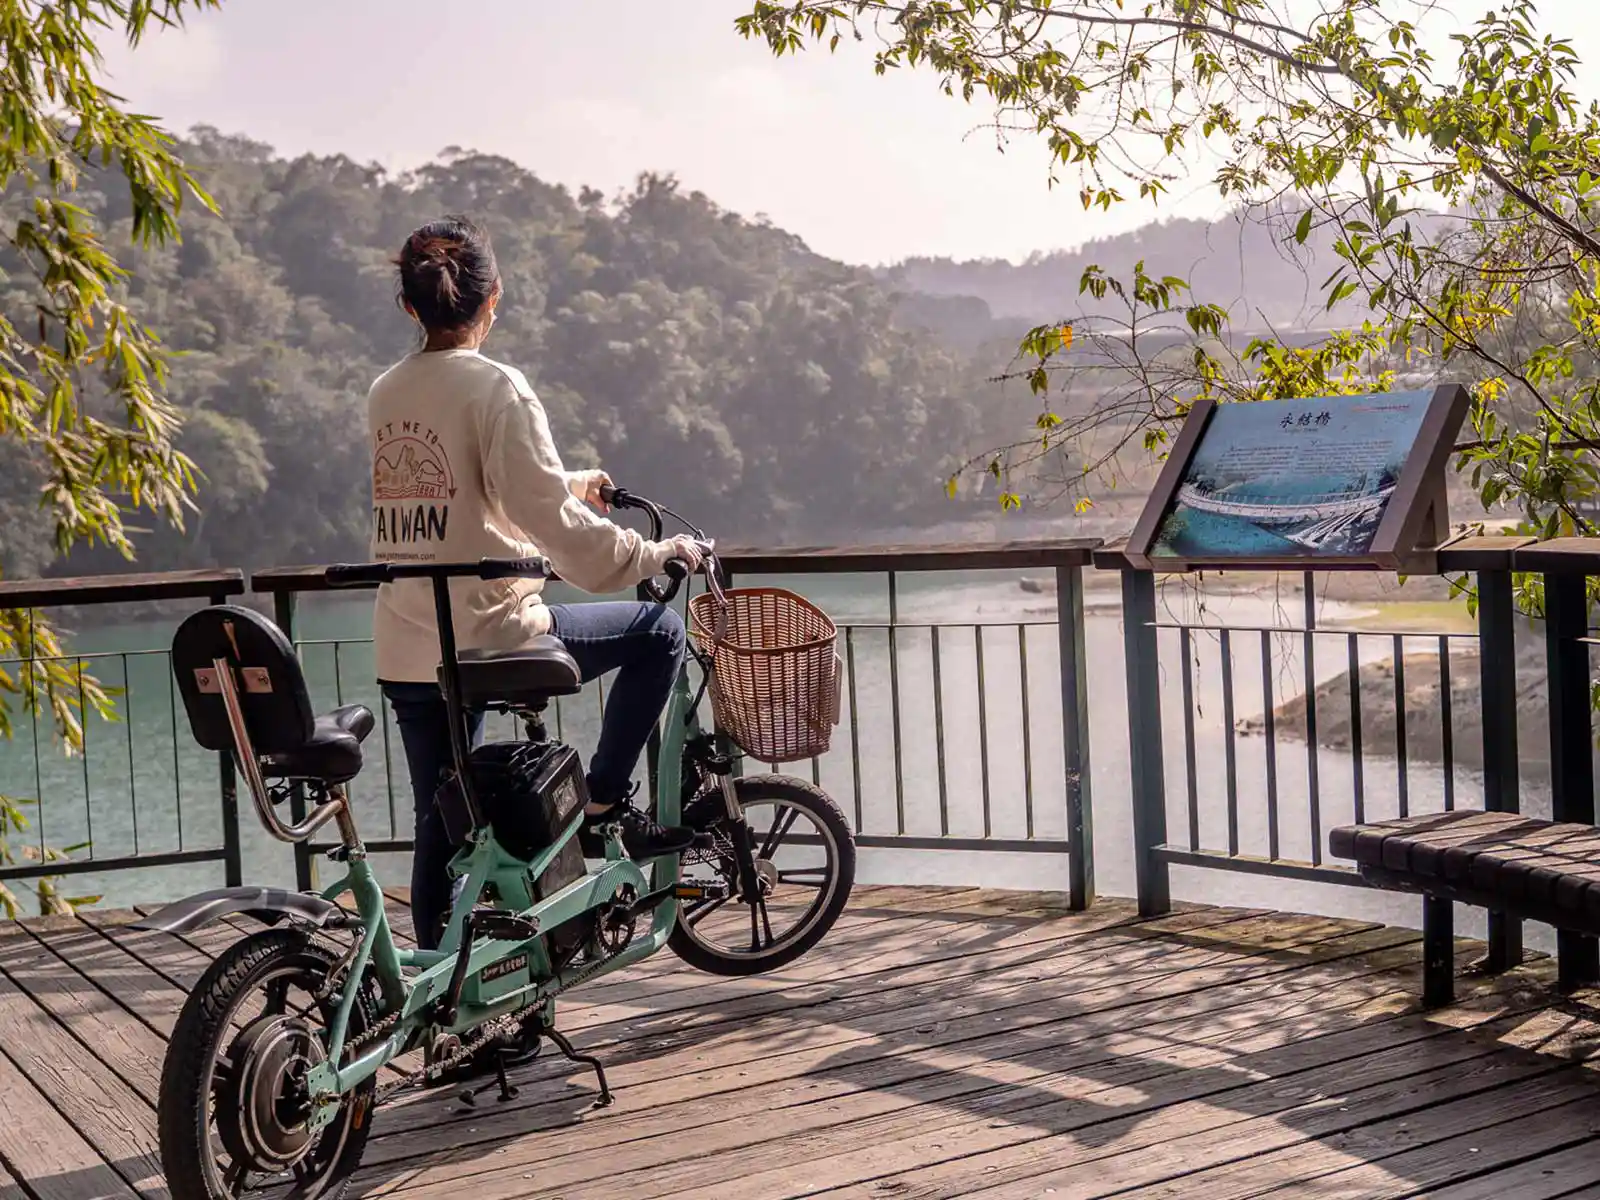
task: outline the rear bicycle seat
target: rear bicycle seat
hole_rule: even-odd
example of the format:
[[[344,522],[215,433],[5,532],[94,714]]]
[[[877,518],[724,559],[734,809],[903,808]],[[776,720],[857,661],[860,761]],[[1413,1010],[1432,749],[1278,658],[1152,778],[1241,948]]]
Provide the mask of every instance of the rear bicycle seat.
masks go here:
[[[257,765],[262,778],[312,783],[331,788],[356,778],[363,766],[362,743],[375,727],[375,715],[363,704],[344,705],[320,716],[313,709],[299,660],[290,641],[274,623],[250,609],[226,605],[202,608],[185,619],[175,633],[171,649],[172,670],[196,741],[203,749],[234,754]],[[243,719],[243,738],[235,740],[219,675],[219,662],[232,671]]]

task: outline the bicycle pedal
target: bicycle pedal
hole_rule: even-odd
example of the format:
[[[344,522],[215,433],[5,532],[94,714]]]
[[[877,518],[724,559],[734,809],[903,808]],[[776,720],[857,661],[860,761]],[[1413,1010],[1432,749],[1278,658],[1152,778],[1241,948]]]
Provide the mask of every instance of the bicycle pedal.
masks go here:
[[[516,941],[527,941],[537,937],[540,932],[538,923],[513,914],[501,912],[484,912],[474,915],[473,930],[475,935],[493,940]]]
[[[677,885],[670,885],[646,894],[629,907],[627,911],[629,918],[637,917],[652,911],[670,897],[674,896],[678,890]]]
[[[698,884],[679,884],[674,887],[675,898],[680,901],[693,901],[726,899],[730,894],[730,887],[723,880]]]

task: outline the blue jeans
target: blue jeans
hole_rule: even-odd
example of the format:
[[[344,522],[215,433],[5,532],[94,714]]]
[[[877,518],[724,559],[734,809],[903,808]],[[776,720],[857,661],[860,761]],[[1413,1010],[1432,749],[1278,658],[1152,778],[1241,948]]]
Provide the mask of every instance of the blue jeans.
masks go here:
[[[588,781],[591,801],[604,806],[616,803],[628,796],[633,772],[666,703],[682,663],[686,637],[682,619],[669,607],[639,602],[596,602],[551,606],[552,632],[566,644],[586,683],[613,670],[619,672],[608,694],[599,742],[589,764]],[[394,711],[412,781],[415,821],[411,905],[419,946],[434,948],[452,900],[447,867],[454,853],[433,800],[452,764],[446,711],[439,688],[429,683],[385,683],[383,691]],[[482,738],[483,713],[470,713],[469,736],[475,746]]]

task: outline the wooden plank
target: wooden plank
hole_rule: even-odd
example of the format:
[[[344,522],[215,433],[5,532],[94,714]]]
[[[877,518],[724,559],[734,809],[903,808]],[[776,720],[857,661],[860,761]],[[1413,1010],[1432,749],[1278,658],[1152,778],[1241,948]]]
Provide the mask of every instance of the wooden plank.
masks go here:
[[[1025,1144],[1027,1160],[999,1168],[999,1155],[980,1153],[981,1137],[962,1144],[969,1153],[904,1174],[879,1174],[872,1184],[861,1180],[827,1192],[830,1196],[862,1198],[889,1187],[897,1198],[978,1197],[989,1200],[1049,1194],[1062,1200],[1088,1200],[1123,1191],[1211,1200],[1257,1195],[1286,1184],[1322,1197],[1323,1176],[1348,1164],[1354,1151],[1330,1151],[1329,1145],[1364,1146],[1387,1133],[1400,1136],[1424,1113],[1451,1111],[1454,1128],[1474,1129],[1512,1112],[1534,1112],[1556,1107],[1572,1096],[1553,1066],[1540,1070],[1500,1055],[1351,1091],[1335,1076],[1302,1103],[1251,1115],[1281,1084],[1273,1079],[1227,1098],[1225,1103],[1188,1103],[1169,1106],[1156,1114],[1120,1115],[1075,1130],[1058,1128]],[[774,1199],[788,1193],[768,1191]]]
[[[1492,1107],[1493,1096],[1445,1105],[1417,1116],[1404,1128],[1385,1126],[1352,1134],[1349,1140],[1361,1148],[1341,1151],[1344,1140],[1315,1148],[1316,1163],[1342,1158],[1346,1164],[1356,1155],[1369,1160],[1314,1180],[1318,1200],[1375,1200],[1435,1194],[1434,1189],[1458,1180],[1469,1179],[1494,1161],[1505,1161],[1560,1150],[1590,1142],[1594,1134],[1596,1094],[1591,1088],[1557,1108],[1541,1098],[1525,1109],[1507,1096],[1508,1106]],[[1262,1174],[1287,1164],[1261,1162]],[[1196,1190],[1189,1194],[1211,1200],[1211,1190]],[[1280,1187],[1269,1193],[1282,1196],[1297,1189]],[[1438,1137],[1441,1130],[1460,1129],[1453,1137]],[[1317,1165],[1303,1159],[1293,1169]],[[1521,1193],[1503,1193],[1521,1200]]]
[[[643,1065],[669,1062],[674,1051],[693,1046],[702,1047],[690,1069],[695,1070],[708,1052],[756,1060],[768,1054],[775,1040],[788,1045],[843,1043],[898,1029],[936,1029],[952,1021],[981,1013],[991,1028],[1009,1008],[1024,1007],[1036,1012],[1048,1011],[1052,1019],[1085,999],[1113,1006],[1125,1002],[1133,980],[1149,975],[1147,998],[1191,990],[1191,980],[1165,964],[1174,959],[1191,972],[1211,968],[1210,983],[1225,982],[1229,970],[1242,974],[1289,969],[1284,965],[1253,960],[1250,951],[1239,947],[1207,948],[1183,947],[1139,972],[1132,964],[1116,965],[1092,990],[1084,985],[1102,955],[1101,949],[1086,938],[1084,946],[1070,942],[1046,979],[1036,979],[1029,973],[1000,973],[994,980],[967,988],[958,996],[942,985],[921,988],[921,1002],[890,996],[882,987],[838,998],[825,994],[812,998],[809,1007],[823,1006],[825,1023],[806,1022],[795,1028],[805,1009],[792,1003],[771,1014],[728,1021],[713,1013],[671,1017],[661,1022],[646,1022],[643,1037],[637,1022],[589,1029],[579,1043],[590,1052],[615,1048]],[[570,1073],[563,1064],[531,1067],[529,1078],[565,1078]],[[1320,933],[1339,924],[1313,920],[1304,927]],[[1385,932],[1390,943],[1415,939],[1415,934]],[[726,1032],[701,1031],[707,1024],[725,1026]],[[1197,920],[1193,914],[1167,919],[1176,922]],[[1092,960],[1088,965],[1077,966],[1071,955]],[[1146,953],[1161,953],[1159,943]]]
[[[980,1155],[946,1172],[936,1183],[927,1172],[904,1194],[910,1196],[982,1195],[986,1200],[1037,1195],[1047,1187],[1065,1199],[1102,1195],[1101,1189],[1149,1187],[1163,1180],[1181,1180],[1181,1194],[1199,1197],[1254,1195],[1290,1181],[1317,1180],[1317,1194],[1322,1197],[1323,1176],[1350,1166],[1352,1153],[1362,1160],[1378,1157],[1386,1144],[1400,1149],[1424,1139],[1424,1130],[1439,1138],[1483,1128],[1512,1116],[1567,1104],[1575,1093],[1593,1093],[1587,1073],[1566,1065],[1565,1055],[1584,1051],[1594,1027],[1545,1012],[1495,1027],[1494,1042],[1500,1053],[1481,1069],[1491,1074],[1451,1087],[1395,1097],[1398,1104],[1371,1104],[1356,1096],[1338,1100],[1330,1113],[1319,1096],[1291,1120],[1230,1125],[1224,1137],[1213,1129],[1197,1130],[1182,1123],[1175,1108],[1161,1114],[1151,1145],[1138,1138],[1108,1146],[1114,1153],[1075,1154],[1053,1139],[1032,1143],[1027,1159],[1002,1164],[999,1156]],[[1549,1053],[1517,1053],[1517,1046],[1539,1047]],[[962,1191],[962,1180],[977,1182]]]
[[[959,962],[978,947],[1006,948],[1092,937],[1108,946],[1122,944],[1123,940],[1159,938],[1177,934],[1180,929],[1264,919],[1265,913],[1229,910],[1176,913],[1148,923],[1133,915],[1113,913],[1020,923],[977,921],[937,926],[937,937],[915,921],[906,932],[881,937],[863,945],[858,952],[843,952],[831,946],[819,947],[808,960],[763,977],[765,982],[751,986],[779,989],[873,975],[883,967]],[[671,984],[630,972],[605,991],[587,986],[581,996],[595,996],[595,1002],[632,1001],[683,988],[687,997],[703,996],[707,987],[716,987],[702,975],[680,971]],[[562,1020],[582,1020],[577,1010],[569,1008]]]
[[[238,596],[244,591],[242,572],[235,568],[45,579],[0,581],[0,608],[11,609],[188,599],[209,599],[214,596]]]
[[[975,889],[931,889],[925,898],[914,888],[881,888],[871,904],[856,905],[855,897],[816,951],[783,970],[787,976],[813,970],[818,962],[858,962],[894,947],[967,926],[977,916],[989,916],[995,924],[1017,924],[1040,918],[1045,909],[1029,912],[1030,893],[983,893]],[[685,974],[684,965],[669,950],[631,968],[630,975]],[[1081,916],[1089,923],[1125,922],[1138,919],[1130,904],[1122,901]],[[603,987],[617,977],[603,977],[590,986]]]
[[[891,1070],[882,1060],[915,1044],[918,1048],[910,1070],[917,1074],[928,1047],[942,1042],[947,1031],[951,1041],[976,1036],[988,1043],[1004,1016],[987,1016],[983,1006],[976,1006],[967,1018],[944,1023],[944,1029],[935,1034],[930,1026],[913,1025],[903,1032],[868,1036],[860,1044],[861,1049],[832,1050],[827,1043],[813,1051],[794,1051],[788,1038],[777,1040],[778,1051],[770,1044],[751,1061],[742,1042],[731,1056],[718,1055],[714,1062],[699,1054],[689,1093],[701,1097],[726,1090],[746,1090],[762,1081],[777,1082],[836,1060],[852,1069]],[[414,1153],[418,1144],[410,1140],[419,1127],[451,1119],[436,1113],[426,1098],[415,1105],[388,1110],[374,1133],[380,1138],[404,1133],[405,1143],[398,1153]],[[480,1131],[491,1131],[508,1121],[511,1129],[527,1128],[523,1109],[549,1102],[550,1090],[523,1076],[523,1097],[513,1105],[497,1106],[494,1114],[462,1119]],[[665,1091],[650,1090],[649,1107],[664,1103],[674,1094],[681,1100],[684,1085],[676,1072],[664,1078]],[[614,1079],[628,1081],[631,1095],[639,1065],[631,1060],[610,1067]],[[882,997],[881,1008],[905,1007],[876,989],[867,994]],[[551,1065],[559,1075],[571,1077],[570,1069],[553,1060]],[[1063,1031],[1063,1045],[1077,1034],[1075,1027]],[[460,1134],[441,1134],[443,1145]],[[1035,1007],[1048,1012],[1049,1004],[1036,1002]],[[937,995],[942,988],[922,990]],[[1123,971],[1124,978],[1133,978],[1132,972]]]
[[[703,1072],[690,1082],[669,1081],[625,1094],[626,1140],[674,1139],[639,1149],[656,1164],[815,1127],[850,1123],[917,1105],[936,1104],[940,1110],[993,1089],[1042,1089],[1059,1072],[1098,1065],[1107,1072],[1124,1071],[1123,1085],[1217,1063],[1299,1038],[1301,1022],[1342,1009],[1351,1028],[1397,1015],[1407,1008],[1415,987],[1389,973],[1397,963],[1416,956],[1409,948],[1368,955],[1341,997],[1331,1002],[1317,980],[1294,977],[1269,989],[1251,988],[1215,995],[1215,1007],[1158,1020],[1153,1013],[1138,1021],[1066,1022],[1056,1031],[1021,1043],[1006,1034],[954,1041],[879,1042],[879,1058],[857,1054],[845,1065],[806,1059],[792,1062],[789,1075],[753,1083],[744,1072]],[[490,1170],[507,1171],[524,1163],[538,1166],[542,1180],[564,1155],[586,1156],[619,1140],[602,1113],[573,1131],[558,1104],[530,1114],[485,1112],[463,1130],[386,1139],[381,1121],[366,1159],[371,1166],[435,1152],[429,1141],[458,1148],[441,1159],[428,1158],[378,1191],[420,1186]],[[517,1140],[492,1156],[483,1153],[483,1144],[509,1137]],[[619,1151],[614,1146],[597,1169],[616,1169]],[[775,1119],[753,1124],[745,1114],[760,1111]],[[722,1089],[738,1091],[738,1103],[732,1110]],[[1367,1052],[1360,1046],[1350,1046],[1349,1055]]]
[[[185,993],[191,991],[210,964],[211,959],[186,941],[170,934],[126,928],[129,923],[139,917],[136,913],[110,917],[90,911],[79,914],[82,920],[153,973],[167,980]]]
[[[1437,562],[1440,572],[1445,573],[1509,570],[1514,551],[1534,543],[1536,539],[1526,537],[1505,535],[1488,535],[1456,538],[1440,546],[1437,552]]]
[[[1151,949],[1152,939],[1181,930],[1248,920],[1248,915],[1220,911],[1175,916],[1141,934],[1138,927],[1086,928],[1080,923],[1038,924],[1005,938],[988,939],[991,949],[945,956],[910,947],[861,961],[852,971],[843,964],[801,977],[775,975],[730,981],[705,982],[702,975],[689,975],[675,988],[643,982],[593,993],[583,988],[561,1007],[562,1027],[570,1032],[612,1022],[643,1019],[658,1023],[670,1013],[692,1010],[711,1020],[736,1020],[815,1001],[807,998],[824,994],[830,1004],[845,995],[903,988],[920,982],[950,986],[956,980],[986,975],[1009,967],[1034,965],[1040,971],[1059,949],[1071,949],[1078,939],[1091,936],[1107,956],[1142,948],[1144,958],[1161,951]]]
[[[1562,1012],[1540,1012],[1546,967],[1466,983],[1462,1005],[1423,1017],[1414,1013],[1417,935],[1350,922],[1206,909],[1141,923],[1118,911],[1065,915],[1059,897],[978,891],[933,896],[923,912],[916,889],[878,889],[852,914],[835,961],[831,939],[793,973],[745,981],[705,981],[660,955],[646,972],[620,973],[561,1009],[584,1049],[602,1047],[621,1103],[578,1121],[593,1092],[592,1077],[556,1060],[519,1071],[520,1098],[464,1117],[442,1113],[441,1092],[383,1110],[357,1188],[422,1197],[471,1189],[476,1200],[550,1194],[618,1199],[715,1193],[733,1200],[820,1193],[882,1197],[1042,1194],[1046,1172],[1082,1170],[1086,1197],[1117,1189],[1209,1197],[1190,1182],[1215,1173],[1225,1196],[1276,1188],[1303,1196],[1319,1173],[1346,1189],[1374,1186],[1346,1176],[1357,1167],[1409,1162],[1400,1175],[1451,1187],[1522,1170],[1529,1198],[1562,1194],[1532,1164],[1600,1144],[1599,1127],[1550,1146],[1517,1137],[1477,1155],[1403,1157],[1527,1114],[1564,1110],[1597,1093],[1586,1070],[1568,1065],[1595,1028]],[[242,931],[225,923],[180,939],[122,929],[113,915],[24,933],[34,985],[53,979],[108,1002],[114,1020],[158,1045],[183,994],[178,975],[198,972]],[[153,1142],[134,1143],[116,1122],[149,1101],[85,1045],[81,998],[63,1000],[78,1029],[53,1021],[68,1055],[42,1044],[27,1053],[62,1062],[67,1088],[33,1090],[104,1169],[109,1162],[149,1190]],[[1384,1158],[1325,1160],[1317,1152],[1402,1117],[1427,1120],[1426,1134],[1383,1141]],[[1502,1112],[1460,1134],[1463,1107],[1492,1092]],[[1229,1170],[1277,1155],[1280,1178],[1234,1177]],[[94,1099],[97,1085],[121,1089],[128,1102],[114,1111]],[[1515,1089],[1560,1077],[1571,1081],[1544,1097]],[[0,1055],[15,1070],[14,1035],[0,1023]],[[1190,1153],[1173,1168],[1166,1144],[1187,1138]],[[60,1185],[55,1200],[102,1194]],[[1567,1193],[1591,1182],[1557,1179]],[[4,978],[15,956],[0,952]]]
[[[143,1195],[162,1196],[166,1193],[159,1158],[154,1109],[78,1042],[40,1006],[11,983],[0,978],[0,1043],[11,1063],[47,1098],[58,1114],[131,1187]],[[5,1107],[0,1122],[10,1122],[15,1114]]]
[[[843,573],[878,573],[889,571],[1020,569],[1061,565],[1087,566],[1102,540],[1095,538],[1057,538],[925,545],[913,544],[839,547],[821,546],[771,549],[741,548],[719,550],[718,557],[734,575]],[[250,590],[261,593],[333,591],[327,581],[325,565],[271,567],[251,574]]]
[[[1324,1056],[1342,1059],[1314,1035],[1292,1030],[1287,1046],[1210,1069],[1194,1069],[1135,1088],[1105,1087],[1092,1069],[1051,1095],[1000,1100],[942,1120],[932,1113],[894,1126],[869,1123],[830,1130],[824,1147],[785,1137],[763,1143],[757,1156],[766,1168],[717,1188],[721,1200],[772,1200],[886,1182],[895,1196],[969,1196],[1005,1177],[1006,1168],[1036,1174],[1054,1163],[1081,1162],[1088,1196],[1166,1178],[1166,1164],[1190,1164],[1208,1154],[1231,1154],[1246,1142],[1240,1122],[1253,1117],[1265,1145],[1275,1136],[1298,1136],[1290,1112],[1329,1109],[1331,1121],[1357,1123],[1356,1107],[1371,1115],[1381,1097],[1409,1097],[1420,1089],[1440,1098],[1471,1089],[1474,1072],[1493,1084],[1515,1075],[1520,1066],[1482,1046],[1460,1051],[1452,1039],[1428,1040],[1415,1049],[1374,1053],[1370,1043],[1358,1057],[1329,1066]],[[714,1172],[730,1170],[729,1159],[709,1156],[665,1172],[652,1184],[642,1163],[636,1175],[611,1177],[616,1200],[649,1196],[681,1200],[706,1187]],[[1029,1196],[1049,1187],[1074,1196],[1068,1173],[1053,1172],[1044,1184],[1028,1179]],[[1122,1180],[1102,1161],[1110,1150],[1128,1150],[1129,1177]],[[1172,1149],[1178,1134],[1189,1134],[1180,1151]],[[1553,1070],[1528,1066],[1523,1073]],[[1445,1064],[1430,1073],[1433,1060]]]
[[[609,1073],[620,1087],[690,1075],[703,1090],[707,1068],[732,1069],[752,1086],[760,1079],[788,1073],[772,1047],[781,1046],[785,1055],[807,1050],[828,1050],[831,1058],[844,1063],[854,1053],[879,1054],[881,1038],[897,1039],[907,1049],[967,1035],[978,1036],[1088,1019],[1092,1014],[1181,997],[1256,975],[1273,976],[1291,968],[1228,952],[1187,948],[1162,960],[1170,964],[1142,972],[1131,966],[1116,967],[1097,987],[1055,979],[1023,982],[980,1003],[933,988],[934,998],[917,1004],[902,1001],[889,1003],[878,993],[846,998],[821,1008],[816,1019],[806,1019],[801,1011],[737,1023],[725,1032],[618,1039],[619,1053],[605,1055]],[[1415,940],[1415,934],[1382,931],[1329,945],[1324,957],[1349,956]],[[407,1131],[451,1118],[426,1102],[405,1106],[384,1117],[383,1130]],[[540,1080],[573,1077],[569,1066],[552,1064],[544,1069],[536,1065],[523,1075],[523,1097],[505,1108],[512,1110],[536,1103]],[[1061,960],[1059,974],[1068,981],[1075,977],[1070,962]],[[584,1038],[585,1049],[602,1048],[605,1039]]]
[[[92,984],[99,987],[161,1037],[167,1039],[187,994],[167,978],[151,969],[115,942],[87,923],[80,923],[74,928],[46,931],[30,926],[28,930],[44,947]]]
[[[25,1184],[28,1200],[132,1200],[137,1194],[119,1177],[5,1054],[0,1050],[0,1157],[13,1177]]]
[[[690,1195],[703,1177],[716,1180],[713,1193],[750,1196],[785,1195],[768,1179],[746,1185],[752,1167],[792,1152],[799,1160],[830,1159],[855,1145],[872,1164],[872,1147],[899,1132],[923,1133],[979,1119],[989,1128],[1010,1118],[1032,1125],[1025,1110],[1081,1088],[1086,1103],[1145,1092],[1162,1084],[1205,1078],[1215,1088],[1267,1069],[1267,1050],[1297,1054],[1301,1066],[1329,1070],[1329,1062],[1360,1059],[1379,1070],[1373,1021],[1380,1011],[1353,994],[1341,1019],[1345,1037],[1327,1036],[1314,1056],[1301,1049],[1306,1021],[1340,1008],[1312,983],[1296,1000],[1274,995],[1230,1010],[1224,999],[1209,1013],[1188,1013],[1165,1022],[1123,1020],[1091,1033],[1066,1023],[1059,1038],[996,1045],[992,1053],[955,1047],[928,1064],[927,1074],[906,1084],[893,1069],[923,1059],[895,1060],[856,1080],[857,1093],[817,1093],[817,1080],[788,1081],[797,1096],[778,1114],[764,1098],[769,1089],[742,1090],[733,1109],[694,1088],[694,1099],[662,1109],[659,1099],[641,1100],[645,1113],[627,1117],[625,1140],[598,1123],[576,1132],[555,1123],[545,1135],[519,1136],[514,1143],[476,1161],[424,1165],[377,1188],[381,1191],[420,1189],[431,1194],[465,1182],[485,1198],[516,1193],[520,1169],[536,1168],[541,1184],[575,1196],[585,1194],[578,1183],[601,1179],[614,1196],[654,1196],[683,1185]],[[1440,1035],[1443,1031],[1422,1026],[1386,1037],[1396,1045]],[[1461,1047],[1461,1060],[1493,1054],[1492,1044]],[[1261,1059],[1227,1068],[1241,1044]],[[1415,1064],[1391,1062],[1386,1069],[1398,1078],[1414,1069]],[[780,1120],[750,1121],[748,1111],[766,1111]],[[939,1144],[959,1145],[961,1134],[954,1129]],[[810,1166],[796,1174],[818,1181]],[[1402,1009],[1390,992],[1391,1015]],[[1228,1070],[1220,1085],[1210,1077]],[[593,1151],[612,1143],[598,1160]]]
[[[1600,1184],[1600,1140],[1587,1140],[1565,1149],[1436,1189],[1429,1193],[1431,1200],[1553,1200],[1558,1197],[1600,1194],[1600,1186],[1589,1191],[1587,1185]]]
[[[162,1038],[95,987],[21,930],[0,932],[0,973],[56,1018],[85,1050],[100,1060],[152,1106],[156,1103],[165,1044]],[[76,924],[75,917],[46,919],[46,927],[58,922]]]
[[[606,1046],[626,1046],[623,1070],[654,1070],[653,1064],[664,1064],[664,1078],[701,1068],[707,1053],[746,1062],[769,1058],[774,1039],[795,1049],[795,1013],[780,1013],[760,1021],[736,1021],[725,1035],[698,1038],[705,1053],[685,1054],[686,1067],[668,1054],[696,1044],[693,1030],[648,1030],[650,1037],[640,1038],[631,1024],[593,1030],[581,1040],[589,1051]],[[849,1017],[854,1029],[845,1031],[832,1024],[802,1026],[807,1045],[826,1045],[877,1036],[885,1019],[882,988],[827,1003],[828,1016]],[[950,1024],[949,1015],[928,1013],[925,1006],[892,1005],[887,1027],[913,1029]],[[401,1105],[385,1126],[409,1128],[412,1122],[425,1125],[441,1118],[425,1100]],[[523,1075],[526,1081],[571,1077],[571,1070],[554,1060],[547,1066],[535,1066]],[[1058,1005],[1047,998],[1021,997],[1010,1001],[1053,1019],[1060,1015]],[[979,1020],[979,1015],[960,1005],[955,1021]],[[983,1015],[985,1032],[996,1028],[1004,1017]],[[938,989],[942,1005],[954,1005],[951,999]],[[537,1096],[537,1086],[525,1086],[525,1096]],[[1195,920],[1194,914],[1167,920]],[[618,1064],[612,1063],[611,1074],[616,1075]],[[1103,996],[1115,989],[1108,984]]]
[[[1512,551],[1513,569],[1538,573],[1574,573],[1593,574],[1600,573],[1600,538],[1566,537],[1537,542]]]

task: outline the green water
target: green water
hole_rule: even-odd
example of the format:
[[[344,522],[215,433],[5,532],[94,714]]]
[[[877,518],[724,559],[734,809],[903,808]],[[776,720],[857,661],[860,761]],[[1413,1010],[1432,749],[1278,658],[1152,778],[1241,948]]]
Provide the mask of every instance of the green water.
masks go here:
[[[800,589],[842,624],[861,626],[852,633],[857,721],[844,714],[831,751],[814,770],[863,829],[876,832],[983,834],[983,763],[988,756],[991,798],[987,826],[995,836],[1062,836],[1064,829],[1054,627],[1030,624],[1053,618],[1052,598],[1023,593],[1013,572],[900,577],[894,600],[899,632],[893,671],[901,694],[900,787],[896,777],[887,632],[891,601],[887,579],[842,576],[749,580]],[[29,837],[35,846],[88,845],[75,860],[222,847],[218,757],[200,750],[189,735],[164,652],[177,618],[166,619],[83,624],[67,642],[86,674],[121,692],[116,721],[88,720],[83,756],[65,757],[45,723],[22,722],[10,744],[0,744],[0,794],[44,798]],[[295,630],[314,704],[365,703],[384,718],[367,743],[367,766],[352,789],[361,832],[371,840],[410,836],[411,798],[400,742],[373,680],[369,597],[305,597]],[[154,901],[221,882],[220,862],[74,876],[66,890],[120,904]],[[920,622],[996,623],[983,637],[989,746],[976,737],[977,642],[971,627],[940,632],[940,713],[946,733],[943,816],[932,700],[932,635]],[[245,878],[283,886],[293,882],[291,851],[265,834],[241,792],[240,826]],[[565,739],[587,751],[597,736],[605,679],[560,704],[553,724]],[[1030,712],[1027,767],[1022,763],[1020,639],[1027,643]],[[399,883],[408,865],[399,860],[382,866]],[[579,598],[553,586],[553,602]],[[490,736],[515,736],[507,722]],[[810,763],[789,769],[810,777]]]
[[[1062,839],[1066,830],[1060,687],[1053,595],[1025,592],[1015,572],[901,576],[897,586],[895,654],[884,628],[891,604],[885,578],[846,575],[739,581],[793,586],[849,627],[854,670],[832,748],[815,766],[815,775],[861,833]],[[183,723],[176,729],[165,648],[175,620],[99,624],[76,632],[70,646],[106,684],[129,686],[117,723],[90,722],[86,758],[65,760],[41,737],[38,758],[29,726],[0,748],[0,789],[11,795],[45,795],[42,830],[52,846],[92,839],[94,857],[221,846],[216,758],[197,749]],[[1191,644],[1193,763],[1192,802],[1176,632],[1162,633],[1162,701],[1169,838],[1186,845],[1191,810],[1199,846],[1225,849],[1229,822],[1225,762],[1229,742],[1216,636],[1196,635]],[[1096,870],[1102,895],[1130,895],[1135,887],[1129,814],[1130,764],[1122,628],[1114,590],[1096,590],[1086,629],[1090,740],[1089,790],[1094,813]],[[1354,817],[1355,764],[1348,752],[1318,750],[1318,799],[1313,807],[1305,745],[1281,738],[1276,748],[1276,813],[1266,803],[1267,746],[1262,738],[1236,737],[1237,827],[1241,853],[1264,856],[1275,823],[1282,858],[1308,860],[1316,837]],[[309,683],[319,706],[359,701],[381,711],[372,675],[369,599],[319,596],[303,603],[297,630]],[[861,855],[858,877],[865,882],[948,883],[1059,889],[1066,885],[1066,860],[1058,853],[872,850]],[[1189,899],[1415,924],[1416,904],[1388,893],[1179,869],[1173,894]],[[367,740],[368,766],[352,788],[361,831],[371,840],[408,835],[411,798],[397,736],[388,720]],[[222,883],[220,863],[79,876],[69,890],[104,894],[106,904],[150,903]],[[1266,595],[1164,600],[1160,619],[1252,626],[1285,624],[1282,602]],[[246,880],[283,885],[293,883],[291,848],[269,839],[241,796],[240,828]],[[1264,682],[1257,637],[1235,636],[1232,715],[1239,720],[1261,712]],[[1368,819],[1398,815],[1399,764],[1368,753],[1361,780]],[[1271,637],[1274,704],[1304,690],[1303,638]],[[559,705],[560,733],[586,753],[599,724],[601,686]],[[1446,781],[1439,764],[1411,760],[1403,770],[1411,812],[1442,808]],[[1323,682],[1346,669],[1344,635],[1331,632],[1316,657],[1314,676]],[[1458,767],[1450,777],[1457,806],[1481,806],[1481,780]],[[1325,626],[1365,624],[1372,609],[1327,604],[1318,619]],[[410,872],[404,856],[379,856],[382,878],[403,884]],[[1388,636],[1361,639],[1362,661],[1388,656]],[[1548,813],[1549,797],[1524,788],[1524,810]],[[1401,628],[1406,617],[1389,604],[1384,619]],[[1463,915],[1463,935],[1474,933],[1473,915]],[[811,763],[786,769],[810,777]],[[1437,642],[1422,635],[1413,650]]]

